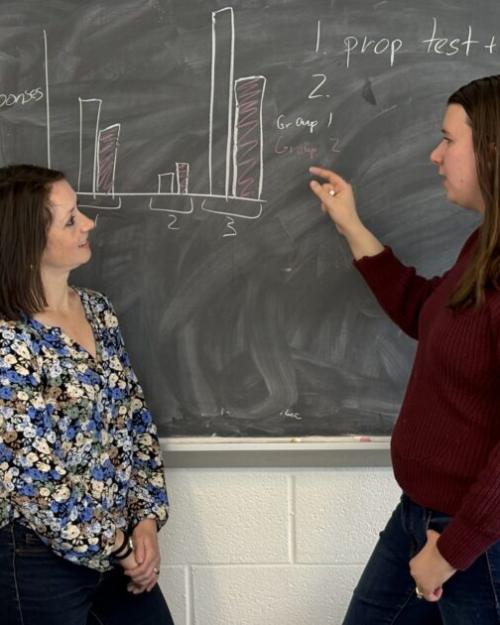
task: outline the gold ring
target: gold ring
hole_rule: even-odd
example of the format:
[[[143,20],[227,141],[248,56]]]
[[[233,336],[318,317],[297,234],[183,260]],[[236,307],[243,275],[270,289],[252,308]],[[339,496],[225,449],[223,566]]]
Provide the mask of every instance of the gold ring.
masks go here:
[[[424,597],[424,595],[418,587],[416,587],[415,590],[416,595],[418,599],[423,599]]]

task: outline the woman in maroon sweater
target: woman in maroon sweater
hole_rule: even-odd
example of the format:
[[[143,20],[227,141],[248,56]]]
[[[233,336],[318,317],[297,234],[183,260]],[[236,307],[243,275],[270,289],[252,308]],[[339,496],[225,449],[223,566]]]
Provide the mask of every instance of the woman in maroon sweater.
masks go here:
[[[358,217],[351,185],[330,170],[313,167],[310,173],[326,182],[311,181],[311,188],[352,250],[356,266],[389,316],[409,335],[419,341],[415,361],[390,445],[395,475],[404,495],[382,534],[353,596],[343,625],[405,625],[439,623],[447,625],[500,625],[500,150],[500,75],[472,81],[454,93],[449,99],[443,123],[443,138],[430,156],[444,184],[448,200],[482,215],[482,223],[466,242],[453,267],[440,278],[426,279],[404,265],[366,229]]]

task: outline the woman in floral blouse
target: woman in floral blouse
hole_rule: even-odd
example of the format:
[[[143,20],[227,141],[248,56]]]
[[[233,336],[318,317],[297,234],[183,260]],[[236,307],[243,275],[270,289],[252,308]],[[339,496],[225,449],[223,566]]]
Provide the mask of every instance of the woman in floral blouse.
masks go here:
[[[0,167],[0,622],[4,625],[135,625],[172,625],[170,613],[157,583],[160,561],[157,532],[167,519],[167,500],[159,442],[139,384],[127,356],[113,307],[103,294],[68,285],[70,271],[91,259],[88,237],[95,224],[78,210],[75,193],[61,172],[28,165]]]

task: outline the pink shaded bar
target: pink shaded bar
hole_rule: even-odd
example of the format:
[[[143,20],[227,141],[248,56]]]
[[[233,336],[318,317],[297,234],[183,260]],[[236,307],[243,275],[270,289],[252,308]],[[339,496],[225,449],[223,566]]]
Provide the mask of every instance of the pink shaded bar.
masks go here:
[[[176,162],[177,193],[182,194],[187,194],[189,191],[189,174],[190,168],[189,163],[181,162]]]
[[[266,79],[262,76],[252,76],[237,79],[234,86],[236,107],[234,125],[233,168],[233,196],[241,198],[251,198],[260,199],[263,180],[263,167],[262,152],[263,148],[262,121],[262,105]]]
[[[116,165],[117,152],[120,132],[120,124],[115,124],[104,129],[99,132],[99,148],[97,170],[97,191],[112,194],[114,193],[114,188]]]

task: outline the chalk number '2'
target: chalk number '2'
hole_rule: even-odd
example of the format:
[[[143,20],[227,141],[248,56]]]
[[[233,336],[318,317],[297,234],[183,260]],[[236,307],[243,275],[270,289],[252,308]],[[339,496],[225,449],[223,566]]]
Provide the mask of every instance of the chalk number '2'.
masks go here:
[[[330,94],[318,93],[318,90],[323,86],[327,79],[326,75],[322,73],[314,74],[311,77],[319,79],[318,83],[310,92],[307,99],[312,99],[321,97],[325,97],[329,98]]]

